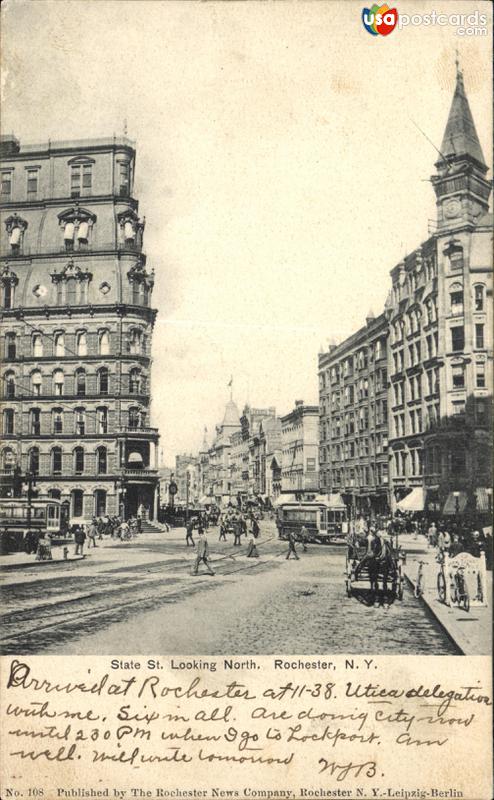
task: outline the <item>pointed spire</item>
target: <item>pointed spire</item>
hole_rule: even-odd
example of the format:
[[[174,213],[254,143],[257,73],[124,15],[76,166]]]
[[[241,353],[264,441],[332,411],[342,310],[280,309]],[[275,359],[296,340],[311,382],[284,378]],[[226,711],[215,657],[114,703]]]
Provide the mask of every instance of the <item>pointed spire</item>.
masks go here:
[[[460,157],[468,156],[473,159],[480,165],[486,167],[484,158],[465,90],[463,76],[459,62],[458,50],[456,53],[456,86],[440,151],[444,157]]]

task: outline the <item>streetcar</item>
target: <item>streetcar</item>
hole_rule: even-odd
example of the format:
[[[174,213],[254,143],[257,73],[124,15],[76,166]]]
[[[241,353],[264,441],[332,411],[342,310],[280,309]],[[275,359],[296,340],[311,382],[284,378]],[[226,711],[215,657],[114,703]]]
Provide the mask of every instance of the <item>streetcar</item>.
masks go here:
[[[42,538],[48,535],[53,538],[61,534],[62,521],[63,517],[61,501],[56,499],[31,499],[29,503],[27,498],[0,498],[0,552],[3,554],[25,550],[25,540],[34,536]]]
[[[347,508],[339,495],[316,495],[312,500],[297,500],[295,496],[286,496],[280,495],[275,504],[277,508],[277,515],[276,522],[280,539],[288,539],[290,533],[294,534],[295,538],[299,538],[302,527],[306,527],[308,543],[324,544],[346,544],[347,522]]]

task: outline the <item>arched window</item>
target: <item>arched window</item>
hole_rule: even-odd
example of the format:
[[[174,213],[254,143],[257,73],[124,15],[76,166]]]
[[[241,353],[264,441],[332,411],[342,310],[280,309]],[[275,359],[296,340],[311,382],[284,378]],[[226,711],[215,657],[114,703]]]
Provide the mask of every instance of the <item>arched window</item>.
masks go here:
[[[106,498],[107,494],[105,490],[98,489],[94,493],[94,502],[95,500],[94,508],[94,512],[96,517],[102,516],[106,514]]]
[[[142,380],[141,371],[137,368],[135,368],[130,371],[129,378],[129,392],[132,394],[139,394],[141,391],[141,384]]]
[[[64,332],[57,332],[54,337],[54,347],[55,351],[54,356],[61,357],[65,356],[65,349]]]
[[[52,474],[57,475],[62,474],[62,449],[59,447],[53,447],[51,453],[51,470]]]
[[[54,408],[52,411],[53,433],[56,434],[63,434],[63,408]]]
[[[76,370],[75,379],[76,396],[85,396],[86,392],[86,374],[84,369],[80,368],[81,369]]]
[[[83,491],[78,489],[74,489],[71,493],[71,516],[77,518],[83,516]]]
[[[110,351],[110,340],[109,333],[106,329],[100,333],[99,340],[99,353],[102,355],[109,355]]]
[[[100,395],[107,395],[109,391],[109,372],[107,367],[103,367],[98,370],[98,390]]]
[[[56,499],[59,500],[61,499],[61,490],[59,489],[49,489],[48,492],[48,497],[52,499]]]
[[[131,407],[128,411],[128,426],[132,429],[136,429],[140,427],[140,411],[139,407]]]
[[[30,434],[36,436],[40,435],[41,431],[41,413],[40,409],[36,408],[32,408],[29,413],[30,422],[29,427]]]
[[[76,408],[75,411],[75,435],[85,435],[85,429],[86,425],[85,420],[85,408]]]
[[[15,391],[16,387],[15,380],[15,374],[12,372],[7,372],[4,376],[4,390],[6,399],[13,399],[15,396]]]
[[[5,350],[7,359],[11,360],[16,358],[16,334],[11,332],[7,333],[5,338],[6,346]]]
[[[39,447],[34,447],[29,450],[28,457],[28,468],[30,472],[34,475],[39,475],[39,467],[40,463],[39,454]]]
[[[462,315],[463,313],[463,287],[461,283],[453,283],[450,288],[450,298],[451,314],[455,316]]]
[[[83,331],[78,333],[77,338],[77,356],[87,356],[88,352],[87,347],[87,333]]]
[[[79,475],[84,473],[84,464],[85,460],[84,455],[84,449],[81,447],[76,447],[74,450],[74,472]]]
[[[99,447],[96,452],[97,459],[96,457],[97,474],[107,474],[107,449],[104,447]]]
[[[33,356],[36,358],[43,356],[43,340],[41,334],[34,334],[32,340],[32,346]]]
[[[55,395],[60,396],[64,395],[64,374],[62,370],[55,370],[53,374],[53,391]]]
[[[5,448],[2,453],[2,468],[7,471],[11,472],[14,468],[16,464],[16,458],[14,452],[11,448]]]
[[[485,286],[482,284],[477,284],[474,288],[474,303],[475,311],[479,312],[484,310],[484,306]]]
[[[40,396],[42,392],[42,375],[39,370],[35,370],[31,375],[31,384],[32,394],[36,396]]]
[[[132,354],[140,354],[142,350],[142,331],[137,328],[130,330],[129,345],[129,352]]]
[[[97,417],[97,433],[102,434],[106,434],[108,431],[108,412],[107,408],[103,407],[98,407],[96,411]]]
[[[14,422],[14,409],[3,409],[3,435],[13,435],[15,431]]]

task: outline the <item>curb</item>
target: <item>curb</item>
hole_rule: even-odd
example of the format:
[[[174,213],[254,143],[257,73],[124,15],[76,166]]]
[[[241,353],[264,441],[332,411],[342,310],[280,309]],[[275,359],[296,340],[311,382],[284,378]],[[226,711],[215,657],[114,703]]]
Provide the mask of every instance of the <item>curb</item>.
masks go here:
[[[458,650],[460,655],[466,656],[467,654],[460,645],[454,636],[429,602],[423,593],[417,599],[427,608],[437,622],[448,638]],[[404,576],[412,588],[415,589],[415,581],[409,576],[407,572],[404,572]]]

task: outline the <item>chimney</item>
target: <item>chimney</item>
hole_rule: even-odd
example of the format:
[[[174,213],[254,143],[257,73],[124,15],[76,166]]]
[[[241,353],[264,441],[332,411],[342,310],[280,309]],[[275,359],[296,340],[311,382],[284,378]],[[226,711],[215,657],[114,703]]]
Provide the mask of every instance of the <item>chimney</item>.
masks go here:
[[[296,408],[300,407],[304,405],[304,401],[302,400],[296,400],[295,403],[295,408]]]
[[[20,141],[12,134],[0,135],[0,157],[7,157],[19,153],[20,149]]]

